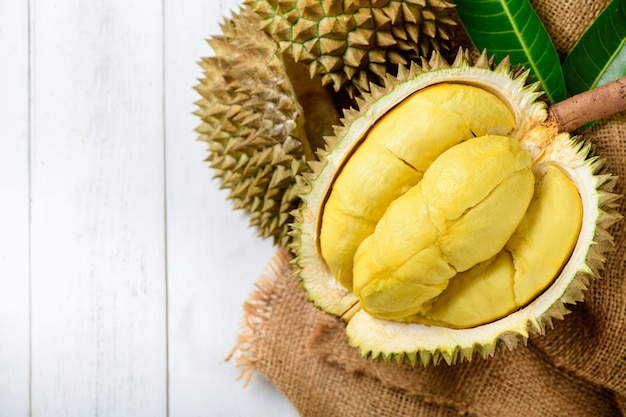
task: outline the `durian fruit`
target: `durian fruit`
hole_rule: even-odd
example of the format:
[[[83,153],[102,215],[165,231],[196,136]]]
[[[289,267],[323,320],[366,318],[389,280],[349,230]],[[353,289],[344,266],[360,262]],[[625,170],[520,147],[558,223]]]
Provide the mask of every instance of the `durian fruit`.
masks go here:
[[[291,211],[297,207],[299,199],[295,191],[296,176],[309,170],[307,162],[315,159],[316,148],[324,146],[323,136],[332,133],[331,125],[338,122],[339,115],[330,91],[321,85],[319,78],[310,78],[306,68],[280,53],[277,43],[259,29],[260,22],[257,16],[248,9],[242,9],[239,14],[235,13],[222,24],[222,35],[209,39],[215,55],[200,61],[205,74],[196,88],[202,97],[197,103],[198,109],[196,113],[203,121],[197,129],[201,140],[208,143],[209,153],[208,160],[223,188],[231,189],[229,198],[235,201],[235,208],[250,212],[250,224],[258,229],[261,236],[272,237],[277,244],[286,247],[289,243],[289,225],[292,221]]]
[[[365,356],[397,363],[454,363],[472,359],[475,354],[485,357],[525,341],[531,332],[543,334],[554,318],[562,318],[567,311],[565,305],[582,301],[585,289],[602,268],[603,254],[613,246],[607,229],[621,217],[614,211],[613,176],[604,171],[602,160],[593,155],[590,145],[561,132],[549,118],[537,84],[527,84],[528,72],[511,69],[508,59],[495,66],[484,52],[472,65],[468,54],[461,51],[451,66],[437,54],[385,80],[385,85],[359,100],[359,110],[347,110],[342,127],[337,127],[313,173],[305,174],[308,182],[301,192],[304,203],[296,215],[294,249],[300,278],[311,299],[321,310],[344,318],[349,341]]]
[[[252,0],[246,0],[246,4],[254,9],[263,19],[263,29],[279,42],[281,50],[289,53],[296,61],[308,64],[311,75],[320,75],[324,84],[332,84],[337,92],[343,86],[353,95],[355,90],[369,92],[369,82],[381,83],[387,73],[399,65],[404,65],[421,56],[427,56],[433,50],[446,50],[455,21],[449,16],[454,4],[445,0]]]

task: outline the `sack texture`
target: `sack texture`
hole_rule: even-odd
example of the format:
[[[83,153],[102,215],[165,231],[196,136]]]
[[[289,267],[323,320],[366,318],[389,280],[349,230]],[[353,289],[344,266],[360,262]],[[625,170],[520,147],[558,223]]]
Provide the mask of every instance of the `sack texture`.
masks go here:
[[[359,357],[357,350],[349,345],[343,322],[318,310],[308,301],[290,264],[291,255],[280,249],[244,307],[244,324],[235,350],[237,364],[242,367],[242,375],[249,378],[254,371],[261,373],[287,396],[302,416],[319,417],[352,416],[498,416],[626,416],[626,245],[623,221],[609,229],[615,240],[615,250],[610,252],[601,279],[594,280],[585,295],[585,302],[569,308],[572,312],[543,335],[531,336],[526,346],[518,346],[515,350],[497,352],[493,358],[483,359],[477,356],[469,363],[423,367],[387,365]],[[560,56],[564,57],[609,1],[591,0],[531,1],[551,35]],[[614,192],[623,195],[626,191],[626,112],[598,122],[583,135],[606,161],[607,171],[619,177]],[[626,202],[622,198],[616,207],[622,215],[626,215]]]

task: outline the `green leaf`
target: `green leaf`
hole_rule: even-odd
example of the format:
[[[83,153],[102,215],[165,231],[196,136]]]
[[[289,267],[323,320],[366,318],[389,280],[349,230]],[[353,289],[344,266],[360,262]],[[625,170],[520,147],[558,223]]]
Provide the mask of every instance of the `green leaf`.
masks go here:
[[[474,45],[479,50],[485,49],[499,61],[509,55],[513,65],[522,65],[531,71],[531,75],[539,81],[550,102],[554,103],[564,100],[567,96],[563,74],[558,55],[550,37],[536,13],[528,0],[457,0],[456,10],[462,23]]]
[[[626,0],[613,0],[584,33],[563,63],[563,70],[568,91],[572,94],[577,94],[602,85],[626,75]]]

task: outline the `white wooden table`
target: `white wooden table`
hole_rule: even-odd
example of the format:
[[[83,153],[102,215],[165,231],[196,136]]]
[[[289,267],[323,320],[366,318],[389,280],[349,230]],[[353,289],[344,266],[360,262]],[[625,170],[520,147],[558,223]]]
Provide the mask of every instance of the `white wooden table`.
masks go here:
[[[234,212],[204,161],[206,147],[193,132],[199,121],[191,114],[198,96],[192,88],[202,73],[196,61],[212,52],[203,39],[219,32],[218,24],[236,2],[231,0],[0,0],[0,416],[136,416],[296,416],[289,402],[258,374],[244,390],[234,363],[223,361],[234,345],[242,318],[242,305],[274,251],[269,241],[260,241],[241,212]]]

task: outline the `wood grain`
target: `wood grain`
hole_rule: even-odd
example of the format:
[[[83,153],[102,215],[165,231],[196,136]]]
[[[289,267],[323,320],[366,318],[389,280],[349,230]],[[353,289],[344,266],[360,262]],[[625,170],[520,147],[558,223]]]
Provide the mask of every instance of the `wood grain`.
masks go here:
[[[0,173],[0,416],[297,416],[287,399],[262,377],[256,376],[245,391],[235,364],[223,361],[235,344],[242,316],[242,306],[275,250],[269,241],[259,239],[243,213],[235,212],[204,161],[207,145],[196,140],[194,102],[199,98],[193,88],[201,74],[197,61],[211,52],[204,39],[220,32],[219,23],[238,5],[236,0],[133,1],[113,0],[95,2],[19,0],[0,2]]]
[[[32,414],[46,416],[166,416],[167,390],[166,376],[165,265],[163,87],[163,15],[160,3],[148,0],[87,2],[80,0],[66,0],[61,2],[34,2],[32,11],[32,125],[31,136],[32,216],[31,300],[32,318]]]
[[[248,218],[241,212],[233,212],[225,190],[218,190],[219,182],[211,180],[213,173],[203,161],[206,156],[206,143],[197,141],[193,130],[200,122],[192,113],[195,109],[193,103],[201,97],[192,88],[202,75],[198,60],[213,53],[204,39],[221,32],[218,24],[238,5],[236,1],[221,1],[218,6],[211,2],[185,1],[183,8],[178,0],[165,1],[165,85],[167,201],[168,293],[170,396],[170,412],[172,416],[280,416],[297,415],[288,401],[265,380],[258,377],[244,390],[242,382],[236,380],[239,371],[232,362],[225,363],[224,359],[234,346],[242,317],[242,305],[275,250],[269,242],[256,238],[256,232],[248,226]]]
[[[29,310],[29,108],[29,25],[28,0],[17,0],[10,2],[0,2],[0,56],[2,60],[0,67],[0,415],[15,416],[27,416],[29,412]]]

